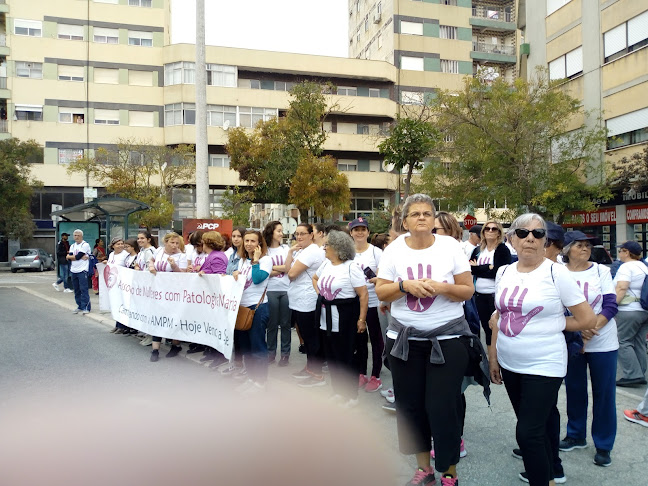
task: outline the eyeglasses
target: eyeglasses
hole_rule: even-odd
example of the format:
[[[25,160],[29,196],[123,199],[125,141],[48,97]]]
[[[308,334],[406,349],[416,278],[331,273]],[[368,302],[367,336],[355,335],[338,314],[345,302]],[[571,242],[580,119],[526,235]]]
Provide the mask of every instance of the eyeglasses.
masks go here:
[[[444,231],[446,230],[442,227],[436,227],[432,229],[432,233],[435,234],[439,231]]]
[[[500,231],[498,227],[485,227],[484,230],[484,232],[493,232],[497,231],[498,232]]]
[[[412,212],[408,214],[408,217],[415,218],[413,219],[418,219],[423,215],[427,220],[427,218],[431,218],[435,215],[430,211],[426,211],[424,212]]]
[[[310,234],[311,233],[305,232],[303,233],[295,233],[295,236],[298,237],[306,236]]]
[[[523,228],[519,228],[515,230],[515,235],[519,238],[524,239],[531,233],[535,239],[540,239],[544,238],[546,234],[546,230],[541,228],[539,229],[530,230]]]

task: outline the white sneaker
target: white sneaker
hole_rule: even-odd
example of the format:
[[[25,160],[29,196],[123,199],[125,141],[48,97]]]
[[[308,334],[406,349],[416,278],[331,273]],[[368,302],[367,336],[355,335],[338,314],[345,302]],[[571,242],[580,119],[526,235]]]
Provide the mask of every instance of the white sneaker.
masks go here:
[[[342,408],[347,409],[355,408],[359,403],[359,399],[349,399],[347,402],[342,405]]]
[[[63,292],[66,293],[73,293],[75,292],[71,289],[66,288]]]
[[[58,285],[59,284],[53,283],[52,284],[53,287],[57,292],[61,290],[60,289]]]
[[[140,343],[140,345],[144,346],[148,346],[152,344],[152,336],[148,335],[150,336],[146,336]]]
[[[88,314],[91,312],[88,310],[83,310],[82,313],[84,315]]]
[[[73,310],[72,312],[73,314],[77,314],[82,311],[80,310],[82,309],[77,308]]]

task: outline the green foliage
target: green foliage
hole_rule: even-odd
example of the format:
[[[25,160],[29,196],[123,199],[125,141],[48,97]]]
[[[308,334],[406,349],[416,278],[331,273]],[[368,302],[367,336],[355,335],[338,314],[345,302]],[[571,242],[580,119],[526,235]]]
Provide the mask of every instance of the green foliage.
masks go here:
[[[431,108],[436,116],[438,125],[447,141],[441,152],[443,159],[430,164],[422,173],[420,189],[454,206],[482,206],[485,201],[497,201],[501,207],[505,202],[514,212],[535,211],[555,219],[569,209],[594,209],[592,200],[608,195],[609,191],[604,183],[603,165],[599,163],[606,136],[604,129],[583,127],[572,131],[567,131],[575,117],[584,116],[596,120],[593,113],[583,113],[580,103],[548,81],[540,71],[538,77],[530,82],[518,78],[512,85],[500,78],[488,83],[478,77],[466,79],[462,90],[457,93],[440,91]]]
[[[33,189],[40,186],[41,182],[32,178],[30,162],[42,160],[43,148],[33,140],[22,142],[14,137],[9,139],[0,141],[0,208],[0,237],[24,240],[31,238],[35,228],[30,210]]]
[[[106,187],[107,191],[122,197],[134,199],[147,203],[152,207],[149,211],[137,213],[131,217],[135,223],[152,227],[164,227],[170,225],[174,210],[171,194],[174,187],[195,181],[195,158],[193,146],[181,145],[175,147],[159,146],[132,139],[119,139],[116,148],[109,150],[102,148],[97,150],[94,157],[83,157],[69,164],[68,174],[82,172]]]
[[[648,183],[648,145],[645,145],[642,152],[633,153],[630,157],[624,157],[612,164],[612,167],[614,172],[611,177],[611,185],[619,187],[633,187],[637,189]]]
[[[233,222],[233,226],[240,226],[249,227],[249,219],[251,204],[252,206],[251,200],[252,194],[248,191],[242,190],[238,187],[231,188],[228,186],[222,196],[223,215],[223,219],[231,219]]]
[[[392,215],[390,210],[383,210],[379,211],[376,211],[370,215],[367,219],[371,233],[373,234],[378,233],[388,233],[389,229],[391,225]]]
[[[319,156],[322,152],[322,147],[327,137],[322,125],[327,112],[327,101],[322,92],[322,85],[312,82],[302,82],[294,86],[290,91],[292,98],[289,103],[289,108],[286,114],[286,119],[290,127],[291,138],[290,143],[297,148],[304,148],[314,155]]]

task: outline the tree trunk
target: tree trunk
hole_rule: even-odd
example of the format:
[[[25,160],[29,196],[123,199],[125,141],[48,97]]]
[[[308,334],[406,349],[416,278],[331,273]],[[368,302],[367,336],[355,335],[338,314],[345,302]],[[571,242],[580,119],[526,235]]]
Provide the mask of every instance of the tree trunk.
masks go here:
[[[300,223],[308,223],[308,214],[309,208],[297,208],[299,209],[300,217]]]
[[[404,196],[404,200],[405,198],[406,200],[409,195],[410,191],[411,179],[413,171],[413,164],[409,164],[408,166],[407,175],[405,181]]]

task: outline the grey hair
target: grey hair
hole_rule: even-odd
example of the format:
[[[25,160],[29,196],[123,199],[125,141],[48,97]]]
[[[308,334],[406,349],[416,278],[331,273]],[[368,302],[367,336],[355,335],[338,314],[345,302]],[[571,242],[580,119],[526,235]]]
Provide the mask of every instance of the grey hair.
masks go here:
[[[509,238],[515,235],[515,230],[519,228],[523,228],[530,224],[532,221],[536,221],[540,223],[542,228],[546,230],[546,225],[545,221],[539,214],[535,213],[524,213],[516,218],[513,222],[508,230],[507,235]]]
[[[328,235],[327,246],[331,247],[341,261],[353,260],[356,253],[354,240],[346,232],[340,231],[331,231]]]
[[[80,233],[82,237],[84,235],[83,231],[80,229],[76,229],[73,231],[73,235],[77,233]]]
[[[569,255],[568,257],[569,252],[575,243],[579,242],[584,240],[575,240],[562,248],[561,253],[563,257],[563,261],[566,263],[570,262],[569,261]],[[592,246],[590,241],[587,242],[591,244],[589,245]]]
[[[409,208],[414,204],[427,204],[431,206],[433,215],[436,216],[436,211],[435,206],[433,200],[430,196],[424,194],[418,193],[409,196],[405,201],[402,211],[402,218],[405,219],[409,213]]]

